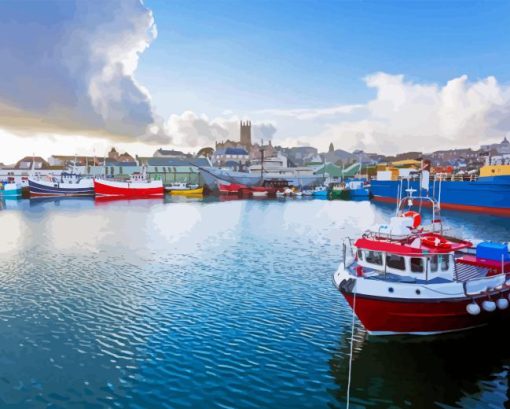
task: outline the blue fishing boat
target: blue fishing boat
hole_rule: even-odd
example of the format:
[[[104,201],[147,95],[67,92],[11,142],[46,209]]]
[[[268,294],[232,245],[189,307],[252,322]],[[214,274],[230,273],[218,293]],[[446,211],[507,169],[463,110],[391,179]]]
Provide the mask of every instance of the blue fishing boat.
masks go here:
[[[313,190],[312,195],[313,197],[326,198],[328,197],[329,192],[326,186],[320,186],[318,187],[317,187]]]
[[[480,169],[480,176],[476,178],[471,177],[467,180],[456,180],[451,178],[435,177],[431,178],[427,185],[428,189],[428,195],[440,203],[442,209],[447,209],[474,212],[505,216],[510,216],[510,165],[486,165]],[[401,193],[409,189],[420,192],[423,186],[418,176],[397,180],[371,180],[371,192],[374,200],[386,202],[395,202]]]
[[[370,194],[369,186],[366,179],[350,179],[345,183],[349,191],[349,198],[356,200],[368,199]]]
[[[21,184],[6,181],[4,182],[0,182],[0,196],[4,198],[18,198],[22,196],[22,188]]]
[[[29,178],[29,189],[31,197],[42,196],[94,196],[94,183],[92,178],[84,178],[79,175],[68,173],[62,173],[59,178],[55,176],[44,178]]]

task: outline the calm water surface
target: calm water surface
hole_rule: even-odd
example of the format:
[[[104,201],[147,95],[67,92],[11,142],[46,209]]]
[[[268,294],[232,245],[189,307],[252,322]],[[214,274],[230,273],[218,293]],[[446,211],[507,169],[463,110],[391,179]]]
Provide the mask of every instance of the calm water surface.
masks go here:
[[[189,200],[99,202],[80,200],[0,201],[0,406],[23,407],[78,407],[257,408],[345,408],[351,317],[351,311],[330,280],[339,263],[342,237],[355,236],[374,223],[386,220],[394,208],[359,202],[308,200],[241,201]],[[355,336],[351,408],[505,407],[509,400],[510,335],[497,328],[440,338],[369,338],[357,322]],[[451,226],[465,237],[507,240],[510,235],[510,220],[444,211]]]

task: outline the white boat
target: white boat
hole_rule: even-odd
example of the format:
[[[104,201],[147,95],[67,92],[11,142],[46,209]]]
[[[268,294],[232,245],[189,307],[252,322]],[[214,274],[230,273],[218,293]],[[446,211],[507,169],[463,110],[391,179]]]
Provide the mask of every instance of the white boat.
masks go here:
[[[241,184],[249,187],[261,185],[261,181],[285,181],[290,185],[308,187],[316,185],[323,179],[323,175],[315,175],[315,169],[308,167],[288,167],[287,159],[280,155],[276,157],[265,158],[263,164],[258,160],[253,161],[247,172],[236,171],[214,167],[199,167],[201,177],[208,186],[212,189],[216,189],[218,182],[223,183]]]
[[[165,190],[168,191],[184,191],[197,189],[199,186],[195,184],[190,184],[182,182],[174,182],[170,184],[165,186]]]

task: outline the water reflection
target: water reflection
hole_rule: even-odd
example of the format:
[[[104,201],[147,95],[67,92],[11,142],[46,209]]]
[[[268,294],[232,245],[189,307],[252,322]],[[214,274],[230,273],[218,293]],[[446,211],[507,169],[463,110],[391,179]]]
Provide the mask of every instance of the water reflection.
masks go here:
[[[94,197],[35,197],[29,199],[28,203],[30,207],[45,207],[49,208],[52,207],[56,207],[72,209],[78,209],[89,208],[93,207],[94,201]]]
[[[368,336],[363,329],[358,327],[355,336],[351,391],[351,407],[433,408],[431,407],[452,408],[502,407],[509,401],[508,372],[510,363],[509,336],[501,326],[493,326],[468,332],[432,337],[376,337]],[[330,369],[338,387],[333,393],[340,408],[346,406],[346,386],[348,381],[349,347],[350,333],[345,333],[341,340],[339,348],[330,360]]]

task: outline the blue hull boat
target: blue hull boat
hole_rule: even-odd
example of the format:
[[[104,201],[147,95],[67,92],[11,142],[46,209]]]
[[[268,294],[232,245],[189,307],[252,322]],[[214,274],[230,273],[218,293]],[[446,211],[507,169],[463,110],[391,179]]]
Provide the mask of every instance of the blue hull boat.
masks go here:
[[[22,189],[21,185],[16,183],[0,182],[0,197],[7,198],[20,198],[22,195]]]
[[[52,182],[42,181],[36,181],[29,178],[29,188],[31,197],[40,196],[94,196],[94,188],[92,180],[83,179],[75,183],[60,183],[56,181]]]

